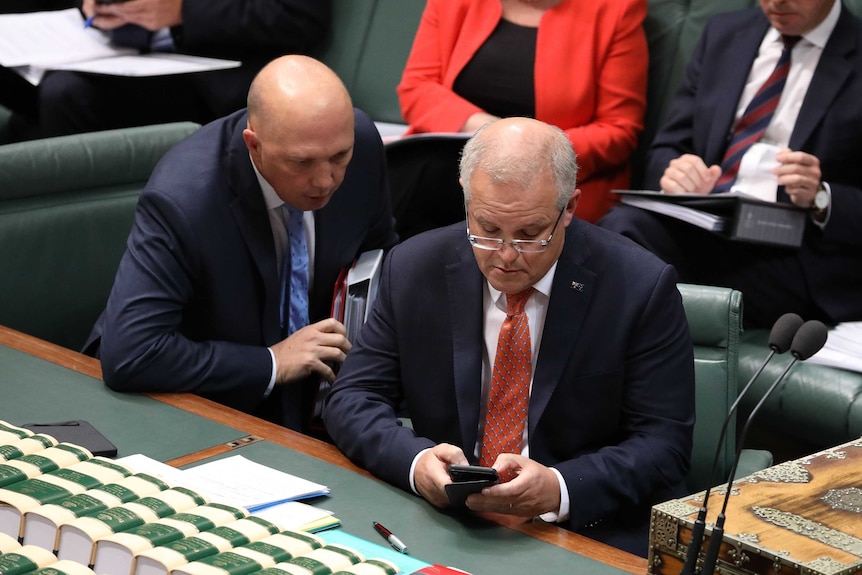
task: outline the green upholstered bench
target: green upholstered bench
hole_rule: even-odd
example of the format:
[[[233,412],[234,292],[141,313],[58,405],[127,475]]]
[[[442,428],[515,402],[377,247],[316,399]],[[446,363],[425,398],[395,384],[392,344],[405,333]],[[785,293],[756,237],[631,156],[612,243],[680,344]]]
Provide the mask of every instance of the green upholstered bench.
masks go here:
[[[860,437],[862,429],[862,374],[808,363],[796,366],[781,388],[760,410],[753,422],[746,445],[771,450],[778,462],[790,459]],[[663,122],[673,96],[705,22],[717,13],[757,6],[759,0],[648,0],[648,13],[644,26],[648,39],[650,59],[647,110],[639,147],[633,160],[633,187],[639,187],[646,150]],[[742,335],[739,347],[739,390],[745,385],[768,353],[766,330],[749,330]],[[781,356],[772,362],[740,404],[741,417],[748,413],[790,359]],[[844,0],[845,5],[858,15],[862,15],[862,0]]]
[[[752,435],[746,443],[761,446],[774,452],[777,460],[790,460],[859,438],[862,434],[862,373],[805,362],[797,362],[783,383],[758,411],[752,424]],[[743,333],[740,346],[739,387],[745,385],[767,357],[767,330],[752,330]],[[748,414],[768,388],[780,375],[792,360],[792,356],[787,353],[772,359],[741,402],[740,409],[743,414]]]
[[[333,0],[333,30],[320,56],[340,77],[348,89],[356,106],[368,113],[376,123],[404,124],[396,92],[426,0]]]
[[[691,468],[688,475],[688,486],[692,493],[724,483],[731,469],[737,448],[736,439],[737,416],[731,417],[727,426],[727,436],[716,456],[719,438],[727,415],[737,397],[738,357],[741,329],[742,301],[741,292],[727,288],[680,283],[679,287],[694,347],[696,394],[696,421],[694,432]],[[743,449],[735,476],[741,477],[766,468],[772,463],[772,454],[764,450]],[[715,475],[709,477],[714,459],[716,464]]]
[[[177,123],[124,129],[37,140],[0,146],[0,324],[76,350],[80,348],[106,302],[131,225],[137,198],[155,165],[168,149],[199,126],[192,123]]]

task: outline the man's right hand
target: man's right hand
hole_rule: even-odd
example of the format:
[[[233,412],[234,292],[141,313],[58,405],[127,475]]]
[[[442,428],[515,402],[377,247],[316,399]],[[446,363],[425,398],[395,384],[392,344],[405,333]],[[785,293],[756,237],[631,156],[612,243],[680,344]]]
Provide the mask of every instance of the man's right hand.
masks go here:
[[[276,374],[276,384],[283,384],[301,380],[312,374],[316,374],[328,381],[335,380],[335,373],[327,362],[342,364],[351,345],[346,336],[345,326],[337,320],[329,318],[303,328],[297,331],[284,340],[272,346],[271,349],[275,356],[277,369]]]
[[[684,193],[701,194],[709,194],[722,172],[720,166],[714,165],[708,167],[700,157],[692,154],[684,154],[670,162],[660,181],[661,190],[668,194],[680,194]]]
[[[464,465],[468,464],[467,458],[459,447],[449,444],[439,444],[422,454],[416,464],[413,477],[415,487],[419,494],[436,507],[440,508],[449,507],[449,499],[444,486],[452,482],[448,472],[449,464]]]

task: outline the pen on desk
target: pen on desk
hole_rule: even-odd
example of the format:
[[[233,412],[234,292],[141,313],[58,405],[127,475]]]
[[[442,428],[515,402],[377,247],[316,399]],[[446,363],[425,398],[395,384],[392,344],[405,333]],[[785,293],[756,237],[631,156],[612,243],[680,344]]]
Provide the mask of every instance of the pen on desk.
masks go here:
[[[88,28],[92,26],[95,19],[95,15],[87,18],[84,23],[84,29]]]
[[[407,554],[407,548],[405,544],[388,529],[376,521],[372,523],[376,531],[387,540],[394,549],[401,553]]]

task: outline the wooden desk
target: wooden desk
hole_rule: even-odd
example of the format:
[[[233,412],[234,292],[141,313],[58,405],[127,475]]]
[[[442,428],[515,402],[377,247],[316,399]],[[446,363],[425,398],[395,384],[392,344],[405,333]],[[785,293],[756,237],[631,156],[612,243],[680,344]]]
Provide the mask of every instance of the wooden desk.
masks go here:
[[[368,478],[370,474],[354,465],[333,446],[282,427],[191,394],[161,394],[148,394],[153,399],[241,432],[236,439],[244,435],[251,435]],[[646,560],[555,526],[540,522],[522,523],[511,518],[498,516],[493,519],[508,528],[608,566],[636,575],[644,575],[648,569]],[[97,360],[19,332],[0,326],[0,346],[4,346],[101,381],[101,368]],[[218,443],[188,454],[171,459],[166,462],[177,467],[185,465],[230,452],[233,448],[224,443]],[[541,570],[541,558],[536,557],[536,567]],[[10,417],[0,409],[0,419]]]

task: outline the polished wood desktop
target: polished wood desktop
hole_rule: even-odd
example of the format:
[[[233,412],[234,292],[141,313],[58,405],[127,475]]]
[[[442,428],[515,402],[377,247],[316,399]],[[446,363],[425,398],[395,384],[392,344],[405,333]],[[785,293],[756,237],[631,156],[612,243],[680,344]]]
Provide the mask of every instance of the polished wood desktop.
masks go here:
[[[243,432],[242,436],[230,441],[212,444],[205,448],[170,459],[167,463],[179,467],[224,454],[260,439],[323,461],[369,478],[370,474],[354,465],[334,446],[191,394],[156,393],[147,395],[154,399],[184,411]],[[648,571],[646,560],[550,524],[537,521],[526,521],[506,516],[488,515],[488,519],[511,529],[571,552],[634,575],[642,575]],[[101,368],[97,360],[0,325],[0,345],[96,379],[101,380]],[[537,557],[537,568],[542,560]]]

